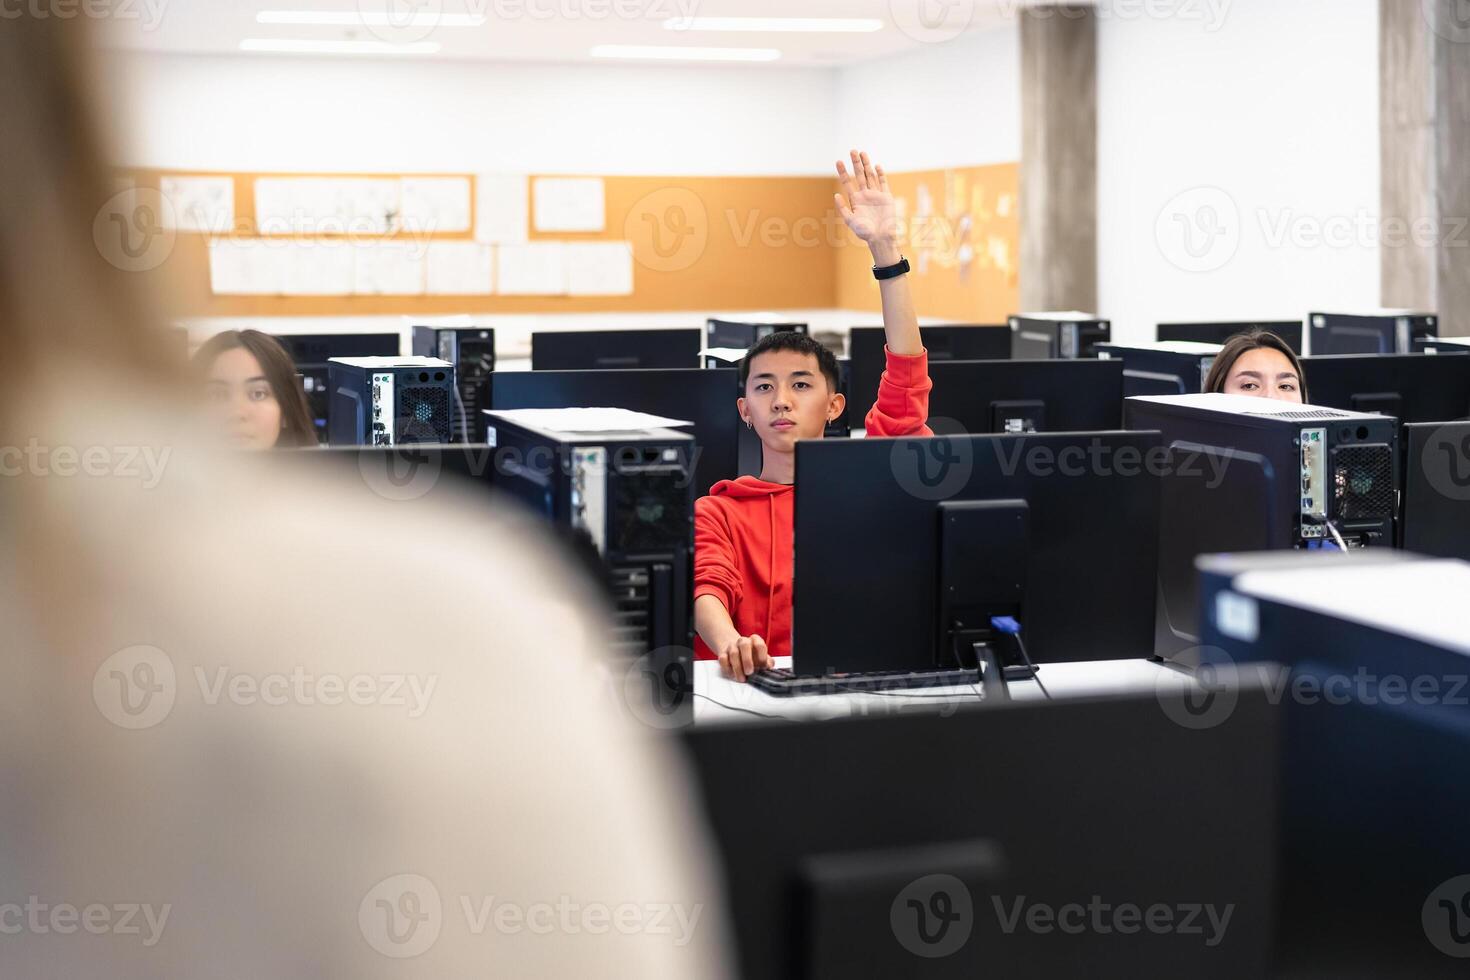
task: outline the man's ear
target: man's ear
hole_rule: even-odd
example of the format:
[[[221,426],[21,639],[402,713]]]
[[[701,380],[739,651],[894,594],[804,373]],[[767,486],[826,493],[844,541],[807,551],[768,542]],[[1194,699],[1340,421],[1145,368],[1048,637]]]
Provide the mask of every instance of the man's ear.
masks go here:
[[[842,393],[838,392],[830,396],[829,400],[828,417],[828,421],[832,421],[841,415],[846,405],[846,398]]]
[[[746,410],[746,399],[740,396],[737,400],[737,410],[742,420],[742,421],[749,422]]]

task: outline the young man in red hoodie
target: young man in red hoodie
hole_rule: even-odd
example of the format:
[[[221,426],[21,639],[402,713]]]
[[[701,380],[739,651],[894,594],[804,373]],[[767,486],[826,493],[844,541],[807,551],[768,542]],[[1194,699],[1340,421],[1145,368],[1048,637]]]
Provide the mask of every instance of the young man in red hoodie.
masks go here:
[[[822,438],[826,425],[844,409],[835,355],[802,333],[778,332],[761,339],[749,352],[739,368],[744,395],[736,404],[744,423],[758,434],[764,450],[760,478],[746,476],[716,484],[695,506],[695,593],[696,658],[719,659],[723,672],[739,681],[791,652],[795,443],[801,439]],[[931,384],[907,278],[908,267],[898,248],[895,206],[882,168],[872,165],[866,153],[851,152],[852,173],[839,161],[836,166],[846,194],[835,194],[837,208],[849,228],[870,247],[881,292],[888,355],[876,402],[865,418],[867,436],[931,435],[926,425]]]

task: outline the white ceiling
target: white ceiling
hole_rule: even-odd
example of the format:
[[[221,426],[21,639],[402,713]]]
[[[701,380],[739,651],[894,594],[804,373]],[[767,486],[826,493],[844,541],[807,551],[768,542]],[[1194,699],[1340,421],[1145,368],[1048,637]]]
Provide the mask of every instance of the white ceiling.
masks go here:
[[[408,42],[427,41],[441,45],[438,53],[393,58],[607,63],[588,54],[594,45],[678,45],[777,48],[781,58],[768,64],[792,66],[834,66],[920,49],[964,33],[993,29],[1012,21],[1016,5],[1030,0],[137,0],[114,5],[120,12],[103,22],[102,42],[108,47],[163,53],[255,55],[240,52],[240,41],[249,38]],[[677,16],[715,17],[870,18],[882,21],[881,29],[868,33],[771,33],[693,32],[664,29],[663,22]],[[350,15],[357,23],[339,26],[303,26],[257,23],[256,14],[263,10],[318,10]],[[436,23],[438,15],[482,15],[486,23],[465,28]],[[418,26],[380,26],[385,14],[395,24],[407,24],[417,12]]]

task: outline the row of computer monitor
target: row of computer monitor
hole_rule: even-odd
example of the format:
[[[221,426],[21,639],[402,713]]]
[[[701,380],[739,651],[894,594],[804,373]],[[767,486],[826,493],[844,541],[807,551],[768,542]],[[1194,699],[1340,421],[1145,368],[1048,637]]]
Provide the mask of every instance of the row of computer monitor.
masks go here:
[[[930,416],[937,431],[977,433],[1095,431],[1119,428],[1124,396],[1197,392],[1208,357],[1122,349],[1105,358],[1014,361],[984,358],[999,351],[990,329],[970,327],[924,328],[931,377]],[[697,485],[703,488],[748,471],[760,461],[746,442],[733,402],[740,395],[735,369],[686,367],[495,372],[492,330],[479,330],[468,340],[460,328],[416,337],[415,352],[444,357],[455,365],[467,423],[455,440],[477,442],[483,409],[617,406],[690,422],[703,446]],[[1391,415],[1403,422],[1445,422],[1470,416],[1470,356],[1346,355],[1303,359],[1310,400],[1315,405]],[[297,361],[315,416],[325,426],[327,357],[397,354],[397,335],[282,336]],[[882,328],[853,328],[844,381],[851,418],[859,422],[875,398],[883,363]],[[1173,357],[1172,373],[1132,370],[1136,357]],[[1171,379],[1155,387],[1150,379]]]

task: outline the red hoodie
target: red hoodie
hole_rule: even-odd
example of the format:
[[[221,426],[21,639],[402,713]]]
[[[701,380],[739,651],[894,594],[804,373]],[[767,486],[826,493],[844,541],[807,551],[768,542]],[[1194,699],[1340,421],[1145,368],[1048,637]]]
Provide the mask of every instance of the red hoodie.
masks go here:
[[[716,483],[708,495],[695,502],[695,599],[712,594],[724,604],[741,636],[760,635],[765,641],[772,657],[791,656],[791,636],[793,561],[793,486],[766,482],[750,475]],[[865,426],[868,436],[933,435],[927,426],[928,396],[932,385],[927,373],[927,352],[905,357],[888,351],[875,404],[866,416]],[[716,659],[715,653],[696,636],[696,659]]]

